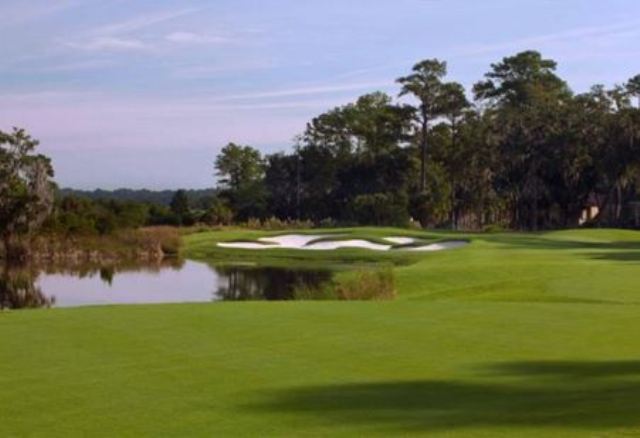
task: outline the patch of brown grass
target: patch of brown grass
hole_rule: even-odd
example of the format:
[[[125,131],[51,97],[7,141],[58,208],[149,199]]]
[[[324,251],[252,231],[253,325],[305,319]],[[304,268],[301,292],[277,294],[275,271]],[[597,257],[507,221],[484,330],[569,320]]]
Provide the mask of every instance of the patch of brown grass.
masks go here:
[[[334,289],[336,298],[342,300],[393,300],[396,295],[394,271],[390,267],[373,270],[364,270],[354,273],[353,275],[343,279],[336,284]]]

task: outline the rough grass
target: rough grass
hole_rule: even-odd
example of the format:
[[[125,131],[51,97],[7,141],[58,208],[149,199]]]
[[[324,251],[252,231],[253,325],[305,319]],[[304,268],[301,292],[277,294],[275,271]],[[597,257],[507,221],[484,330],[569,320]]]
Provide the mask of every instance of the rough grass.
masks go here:
[[[471,245],[457,250],[415,255],[405,264],[394,268],[398,296],[395,301],[268,302],[112,307],[0,312],[0,429],[5,436],[390,436],[501,437],[624,437],[640,435],[640,233],[627,231],[581,230],[555,233],[473,235]],[[211,242],[241,237],[244,231],[187,235],[185,253],[209,260],[235,257],[235,252],[220,253]],[[283,263],[312,262],[331,263],[334,255],[283,251],[258,257]],[[386,262],[389,254],[347,250],[345,259],[358,260],[363,252]],[[412,235],[402,230],[358,229],[377,236]],[[426,234],[435,238],[461,238],[449,233]]]

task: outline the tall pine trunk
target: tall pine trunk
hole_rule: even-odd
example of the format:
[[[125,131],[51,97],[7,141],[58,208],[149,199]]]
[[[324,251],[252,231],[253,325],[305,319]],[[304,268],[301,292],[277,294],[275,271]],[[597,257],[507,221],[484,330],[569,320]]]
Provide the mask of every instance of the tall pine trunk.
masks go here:
[[[428,115],[426,109],[422,109],[422,127],[421,150],[421,172],[420,191],[423,192],[426,190],[426,171],[427,151],[428,119]]]

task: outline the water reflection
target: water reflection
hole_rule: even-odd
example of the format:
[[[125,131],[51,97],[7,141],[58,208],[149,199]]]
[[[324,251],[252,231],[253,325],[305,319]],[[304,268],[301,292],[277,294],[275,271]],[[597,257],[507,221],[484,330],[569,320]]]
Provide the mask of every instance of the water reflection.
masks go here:
[[[295,300],[295,291],[300,288],[310,289],[319,287],[331,280],[332,272],[324,270],[293,269],[262,267],[219,267],[215,269],[221,278],[225,279],[218,288],[217,295],[222,300],[240,301],[255,300]]]
[[[27,269],[22,269],[3,267],[0,277],[0,309],[36,308],[49,307],[55,303],[55,298],[44,295],[40,288],[36,286],[33,280],[34,274]]]
[[[296,269],[250,266],[232,266],[214,267],[200,262],[176,260],[168,260],[161,263],[71,267],[57,266],[11,268],[0,266],[0,308],[12,309],[42,307],[71,307],[92,305],[165,303],[260,300],[295,300],[295,291],[302,286],[307,290],[319,287],[331,280],[332,274],[329,270]]]

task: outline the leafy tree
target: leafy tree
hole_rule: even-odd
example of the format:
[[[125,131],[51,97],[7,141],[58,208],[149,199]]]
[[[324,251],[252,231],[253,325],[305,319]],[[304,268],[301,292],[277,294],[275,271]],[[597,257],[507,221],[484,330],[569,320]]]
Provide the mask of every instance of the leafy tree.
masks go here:
[[[626,88],[629,95],[634,96],[638,99],[638,108],[640,108],[640,73],[629,80],[627,84],[626,83]]]
[[[264,185],[264,174],[265,166],[264,161],[259,151],[249,146],[241,146],[230,143],[221,150],[215,161],[215,166],[221,190],[220,195],[226,199],[239,220],[246,220],[250,218],[261,218],[265,216],[267,194]]]
[[[512,209],[512,225],[516,227],[527,226],[532,229],[537,229],[540,221],[539,208],[546,189],[543,173],[547,170],[547,163],[558,150],[559,142],[556,129],[561,130],[563,109],[572,95],[566,84],[555,74],[556,62],[542,57],[540,53],[533,51],[526,51],[511,57],[506,57],[500,63],[492,64],[491,69],[485,76],[487,80],[477,83],[474,87],[476,98],[486,104],[493,115],[491,121],[499,134],[498,147],[503,158],[500,187],[508,198]]]
[[[268,193],[270,212],[273,215],[280,218],[299,218],[299,194],[301,182],[298,176],[301,171],[301,161],[298,154],[289,154],[279,153],[268,156],[265,177],[265,186]]]
[[[471,106],[466,96],[464,88],[461,84],[454,82],[450,82],[442,85],[440,94],[438,97],[438,113],[442,114],[447,120],[450,126],[451,138],[451,147],[455,148],[458,131],[459,123],[464,116],[466,110]]]
[[[382,193],[378,193],[358,195],[354,199],[351,207],[353,216],[357,223],[363,225],[369,225],[382,226],[386,225],[401,226],[406,226],[409,220],[408,211],[408,199],[406,194]]]
[[[216,197],[212,202],[209,208],[202,217],[202,221],[207,224],[216,226],[221,225],[230,225],[233,220],[233,213],[231,209],[223,199]]]
[[[436,59],[422,61],[413,67],[413,73],[407,76],[399,78],[397,82],[402,85],[400,96],[407,95],[412,95],[418,99],[419,103],[419,107],[417,112],[420,129],[420,155],[421,159],[420,182],[420,190],[424,191],[427,184],[426,169],[428,138],[429,123],[441,114],[440,109],[438,104],[442,88],[442,79],[447,73],[447,64]]]
[[[170,204],[171,211],[177,215],[182,216],[188,213],[190,209],[189,205],[189,201],[185,191],[186,190],[180,190],[176,191]]]
[[[49,158],[34,152],[39,143],[21,129],[14,128],[11,133],[0,132],[0,233],[4,246],[5,254],[8,258],[21,259],[25,257],[25,250],[19,241],[21,237],[37,229],[46,219],[51,212],[54,196],[53,171]]]
[[[566,83],[555,74],[557,63],[550,59],[544,59],[540,53],[535,51],[525,51],[510,57],[505,57],[501,62],[491,65],[491,70],[485,75],[486,79],[474,85],[474,92],[477,99],[483,100],[494,106],[501,107],[523,108],[543,99],[551,99],[561,97],[566,97],[569,93]]]
[[[216,174],[219,178],[219,183],[224,187],[234,190],[238,190],[242,187],[252,183],[261,178],[263,174],[264,168],[263,160],[259,151],[249,146],[241,146],[234,143],[230,143],[222,149],[215,162]]]
[[[171,212],[173,213],[179,225],[191,225],[195,222],[192,216],[188,197],[185,190],[178,190],[174,195],[170,205]]]

